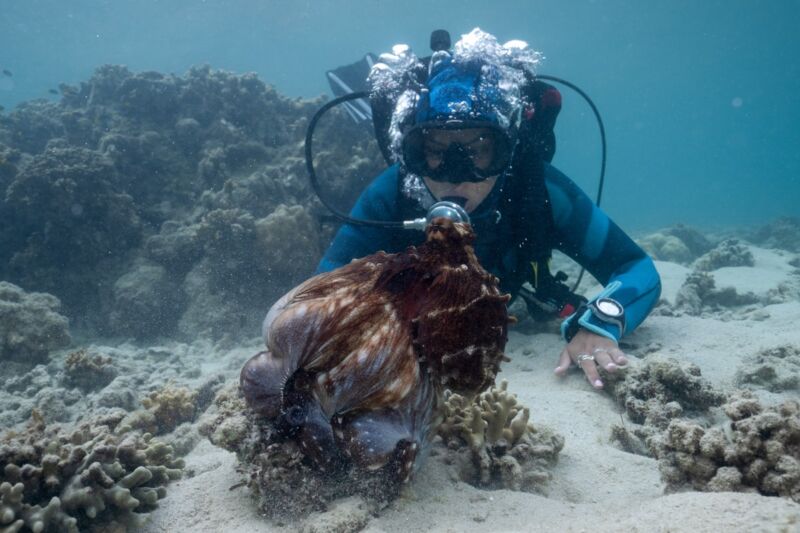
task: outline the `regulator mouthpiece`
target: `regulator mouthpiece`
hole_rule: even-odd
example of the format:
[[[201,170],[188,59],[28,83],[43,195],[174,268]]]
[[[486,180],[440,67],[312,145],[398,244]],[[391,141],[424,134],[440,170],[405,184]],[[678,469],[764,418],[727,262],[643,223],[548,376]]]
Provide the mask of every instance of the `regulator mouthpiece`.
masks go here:
[[[434,218],[443,217],[447,218],[454,222],[470,224],[470,219],[465,209],[457,203],[450,201],[440,201],[431,206],[425,218],[420,218],[408,221],[403,221],[404,229],[416,229],[424,231]]]

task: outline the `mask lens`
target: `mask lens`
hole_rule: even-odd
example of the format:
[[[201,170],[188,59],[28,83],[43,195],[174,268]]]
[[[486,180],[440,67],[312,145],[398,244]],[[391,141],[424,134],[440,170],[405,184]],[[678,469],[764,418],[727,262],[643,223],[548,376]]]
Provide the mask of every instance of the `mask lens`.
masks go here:
[[[500,132],[487,127],[453,130],[418,127],[408,132],[403,139],[403,157],[406,168],[413,173],[428,177],[434,180],[455,183],[467,181],[478,182],[502,172],[508,165],[510,152],[508,138]]]

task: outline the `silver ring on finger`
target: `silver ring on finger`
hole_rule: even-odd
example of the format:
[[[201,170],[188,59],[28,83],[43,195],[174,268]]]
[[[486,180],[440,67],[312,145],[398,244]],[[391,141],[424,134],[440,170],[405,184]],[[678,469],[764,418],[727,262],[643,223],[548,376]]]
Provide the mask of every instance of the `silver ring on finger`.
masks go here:
[[[595,361],[595,357],[596,356],[585,353],[581,353],[583,354],[579,354],[576,358],[576,364],[580,366],[583,362],[588,361]]]
[[[610,353],[608,349],[601,347],[597,347],[599,348],[595,348],[592,352],[592,355],[595,355],[601,352]]]

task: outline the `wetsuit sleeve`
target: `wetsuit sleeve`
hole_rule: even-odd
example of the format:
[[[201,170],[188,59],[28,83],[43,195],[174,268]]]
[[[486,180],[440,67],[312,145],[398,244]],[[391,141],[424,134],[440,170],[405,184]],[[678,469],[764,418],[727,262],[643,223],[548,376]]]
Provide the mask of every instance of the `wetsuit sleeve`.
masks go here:
[[[387,229],[343,224],[317,267],[316,273],[326,272],[347,264],[353,259],[365,256],[381,250],[390,251],[391,245],[392,231]],[[376,178],[363,192],[350,212],[351,218],[390,221],[399,219],[398,210],[398,177],[397,166],[389,168]]]
[[[610,297],[622,304],[625,310],[625,332],[621,331],[618,326],[601,321],[588,310],[580,310],[569,317],[562,323],[561,330],[564,336],[573,320],[578,320],[582,327],[616,341],[625,333],[633,331],[647,316],[659,299],[661,291],[660,278],[650,257],[603,212],[593,202],[579,187],[562,173],[550,165],[546,165],[545,172],[546,185],[551,201],[556,234],[555,247],[577,261],[604,286],[604,290],[593,298]]]

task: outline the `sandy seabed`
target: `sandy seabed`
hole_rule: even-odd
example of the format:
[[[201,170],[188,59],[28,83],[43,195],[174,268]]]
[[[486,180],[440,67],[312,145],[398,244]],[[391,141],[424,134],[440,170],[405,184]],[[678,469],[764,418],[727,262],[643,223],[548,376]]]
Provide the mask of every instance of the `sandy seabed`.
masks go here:
[[[280,524],[262,518],[237,473],[235,456],[203,440],[186,458],[189,475],[170,486],[168,496],[154,513],[144,532],[213,531],[248,532],[261,531],[495,531],[640,531],[655,532],[800,531],[800,506],[790,500],[753,493],[707,492],[665,493],[656,459],[624,452],[610,441],[610,428],[621,421],[620,409],[609,394],[593,391],[577,371],[560,380],[552,372],[563,343],[554,332],[527,334],[512,330],[506,350],[512,361],[504,366],[501,376],[523,404],[531,407],[533,423],[547,425],[564,435],[566,443],[544,495],[504,490],[483,490],[453,479],[440,461],[428,460],[401,497],[374,516],[358,498],[343,499],[324,513],[308,517],[303,522]],[[652,316],[623,343],[635,366],[652,352],[697,364],[707,380],[720,390],[733,390],[736,373],[759,351],[781,345],[800,346],[800,301],[788,301],[740,313],[722,313],[717,316]],[[738,292],[760,294],[787,283],[797,283],[790,261],[794,255],[750,246],[755,258],[755,266],[722,268],[714,272],[717,286],[735,286]],[[663,298],[672,303],[689,269],[673,263],[657,262],[664,286]],[[776,394],[759,388],[754,393],[767,404],[797,397],[797,389]]]

